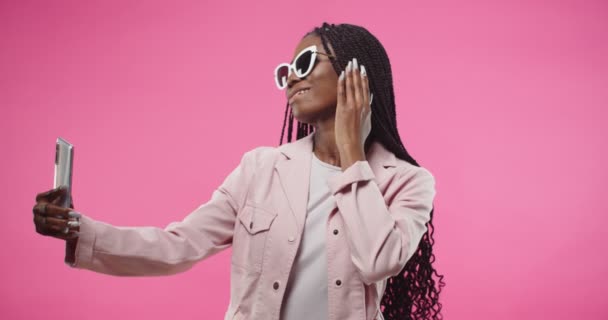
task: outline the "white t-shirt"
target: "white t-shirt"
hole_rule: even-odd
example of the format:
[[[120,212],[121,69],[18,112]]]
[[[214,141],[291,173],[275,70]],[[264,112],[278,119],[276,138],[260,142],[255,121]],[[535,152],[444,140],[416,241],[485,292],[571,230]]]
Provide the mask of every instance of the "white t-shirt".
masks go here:
[[[324,320],[328,318],[328,290],[326,246],[326,227],[329,213],[335,202],[326,181],[332,176],[341,173],[341,168],[321,161],[317,158],[313,151],[312,157],[309,193],[309,199],[307,207],[307,214],[302,239],[286,289],[283,306],[281,310],[280,320]]]

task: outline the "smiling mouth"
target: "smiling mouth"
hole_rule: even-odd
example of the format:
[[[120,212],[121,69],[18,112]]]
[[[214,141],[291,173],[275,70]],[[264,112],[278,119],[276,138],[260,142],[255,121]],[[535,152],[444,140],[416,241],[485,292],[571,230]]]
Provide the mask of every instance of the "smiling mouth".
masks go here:
[[[290,100],[290,104],[297,98],[307,94],[310,90],[310,88],[309,88],[298,91],[296,94],[294,94]]]

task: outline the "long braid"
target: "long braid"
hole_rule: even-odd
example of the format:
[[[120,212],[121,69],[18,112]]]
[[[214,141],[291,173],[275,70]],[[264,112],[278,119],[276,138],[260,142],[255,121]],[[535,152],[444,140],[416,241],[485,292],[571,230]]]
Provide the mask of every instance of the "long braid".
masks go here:
[[[279,144],[280,146],[283,142],[283,138],[285,129],[286,121],[288,116],[289,106],[289,105],[288,102],[285,110],[283,126],[281,132],[281,136]],[[290,122],[290,129],[291,127],[291,120]],[[291,141],[291,139],[288,140]]]
[[[331,44],[337,59],[329,59],[338,75],[355,56],[361,65],[365,65],[368,76],[370,91],[375,94],[372,104],[372,128],[366,143],[366,149],[374,140],[379,142],[398,157],[416,166],[420,166],[407,151],[402,142],[397,128],[396,111],[391,66],[386,51],[378,39],[365,29],[359,26],[348,24],[333,24],[323,23],[322,27],[317,27],[304,36],[314,34],[321,38],[325,52],[331,52],[328,44]],[[398,275],[388,278],[384,295],[381,301],[381,309],[385,319],[395,320],[400,319],[442,319],[441,311],[442,305],[439,301],[439,295],[445,284],[443,280],[444,276],[437,273],[432,264],[435,260],[433,249],[434,241],[433,208],[430,213],[430,220],[426,225],[428,230],[423,236],[416,251]],[[297,139],[305,138],[312,130],[312,126],[298,122]],[[287,142],[291,142],[293,116],[290,111]],[[437,288],[433,275],[439,279]]]
[[[289,109],[289,115],[288,134],[287,141],[290,142],[291,142],[292,133],[293,129],[293,115],[291,112],[291,108],[287,108]]]

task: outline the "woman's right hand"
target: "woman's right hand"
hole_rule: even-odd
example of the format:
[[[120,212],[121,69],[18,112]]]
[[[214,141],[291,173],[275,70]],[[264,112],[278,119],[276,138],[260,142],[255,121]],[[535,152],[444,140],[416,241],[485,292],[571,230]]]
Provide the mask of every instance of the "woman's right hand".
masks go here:
[[[67,194],[67,188],[58,187],[38,194],[36,197],[36,203],[33,208],[34,217],[34,221],[36,232],[42,235],[49,236],[65,240],[72,240],[77,239],[80,225],[79,219],[81,215],[73,210],[73,204],[68,208],[58,206]]]

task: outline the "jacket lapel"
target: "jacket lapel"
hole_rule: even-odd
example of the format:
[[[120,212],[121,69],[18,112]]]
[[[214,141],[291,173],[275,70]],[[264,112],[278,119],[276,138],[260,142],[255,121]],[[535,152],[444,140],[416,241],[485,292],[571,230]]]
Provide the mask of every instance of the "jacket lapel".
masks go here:
[[[281,145],[278,149],[284,156],[276,162],[275,167],[282,187],[292,212],[297,222],[299,231],[304,224],[306,214],[310,181],[310,175],[312,155],[313,140],[312,140],[314,133],[293,142]]]
[[[278,146],[278,149],[283,156],[276,162],[275,166],[281,185],[290,208],[297,222],[299,231],[304,224],[306,216],[310,181],[310,175],[313,146],[313,142],[314,132],[307,136],[298,140]],[[375,141],[372,144],[366,155],[367,160],[376,177],[375,180],[378,184],[386,178],[384,167],[396,167],[396,158],[394,154],[388,150],[380,143]]]

